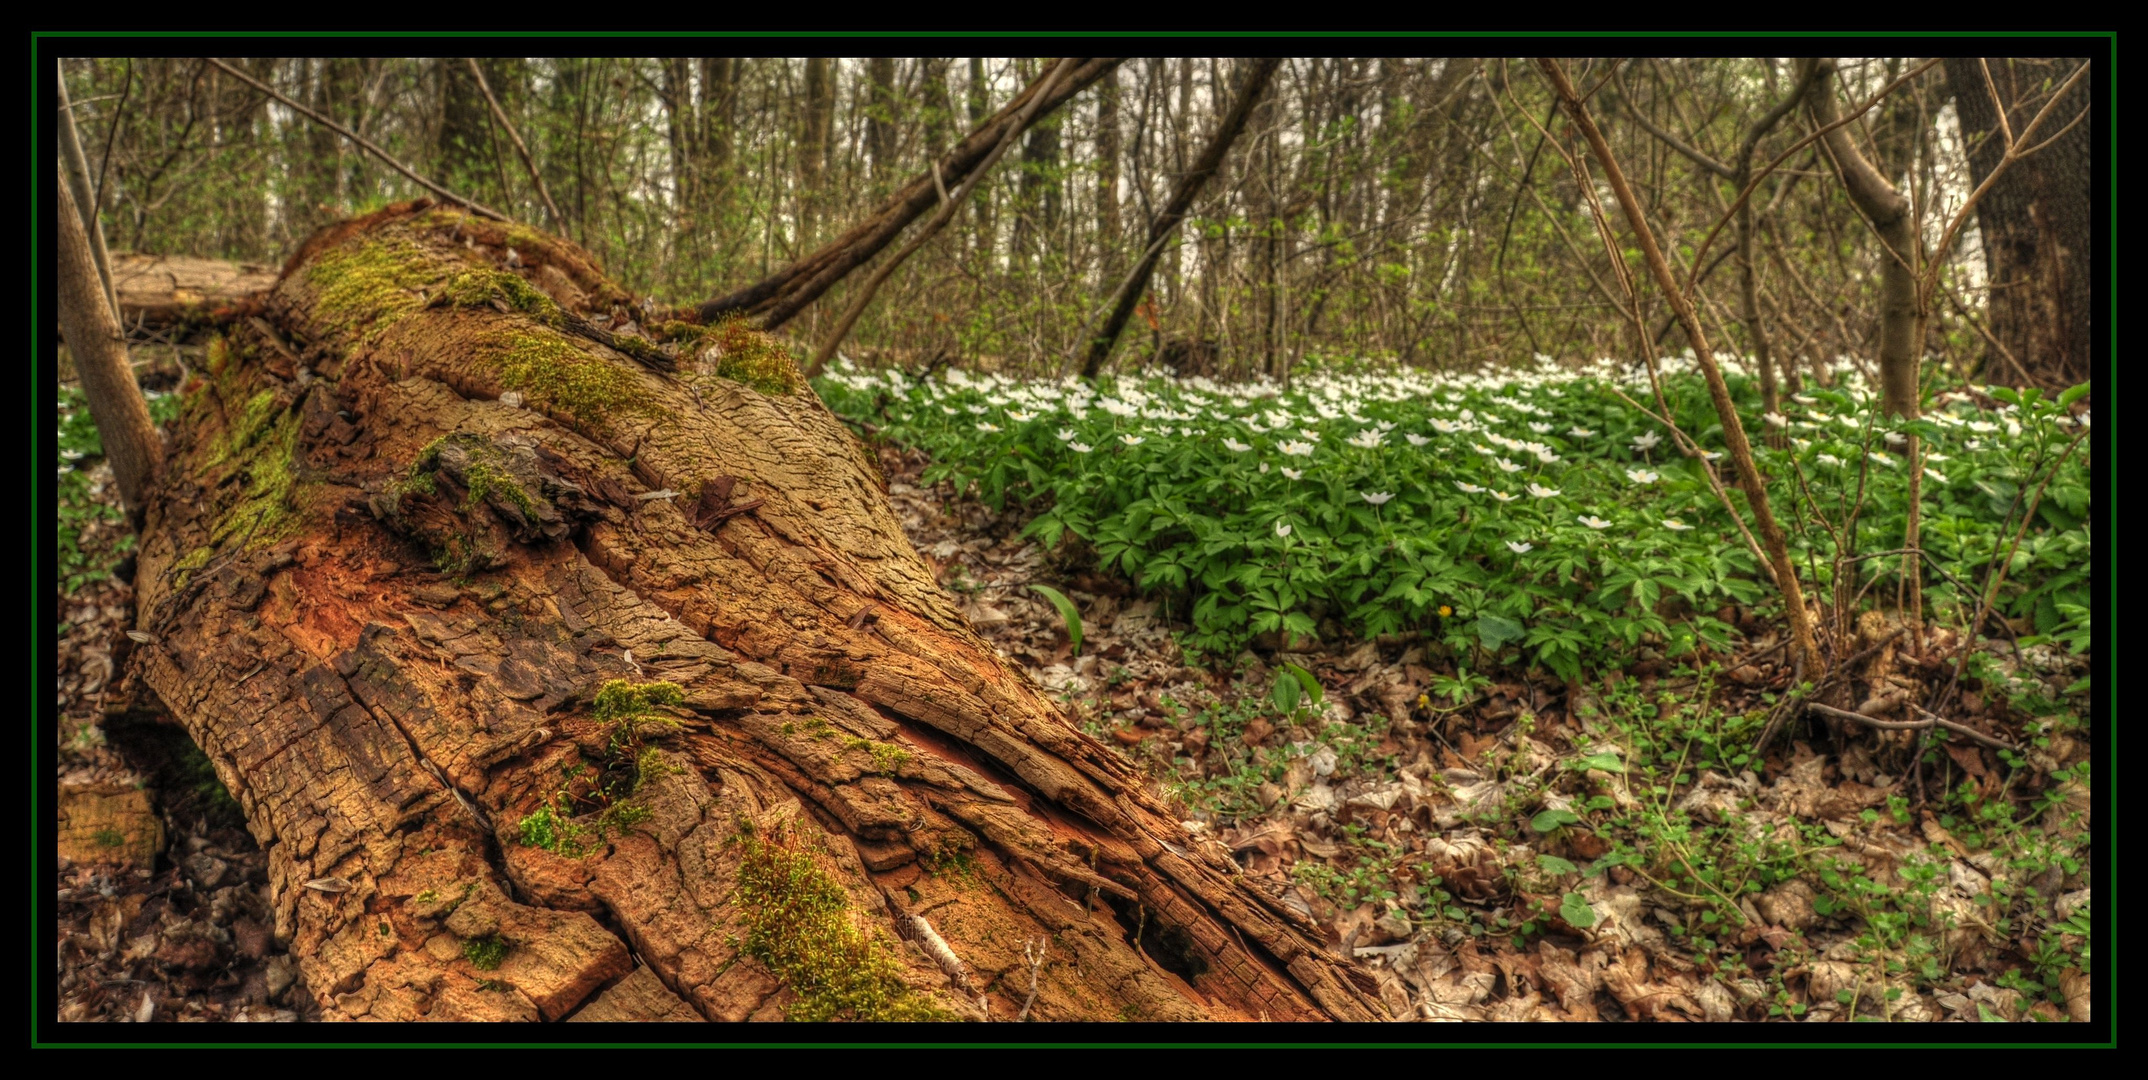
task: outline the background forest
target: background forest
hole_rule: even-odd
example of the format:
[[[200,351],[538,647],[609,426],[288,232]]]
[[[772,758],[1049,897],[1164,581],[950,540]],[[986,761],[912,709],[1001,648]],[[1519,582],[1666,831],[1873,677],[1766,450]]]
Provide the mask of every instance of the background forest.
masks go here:
[[[1312,58],[1285,60],[1236,145],[1167,246],[1128,355],[1140,361],[1172,341],[1215,371],[1283,375],[1311,358],[1384,358],[1449,371],[1546,355],[1581,360],[1634,353],[1607,289],[1616,281],[1566,149],[1551,142],[1552,95],[1526,64],[1495,59]],[[458,193],[576,239],[628,287],[682,305],[755,281],[837,235],[1043,71],[1038,58],[480,59],[477,63],[557,204],[555,222],[465,59],[246,59],[232,62]],[[1008,164],[986,176],[953,227],[896,277],[853,332],[854,353],[1042,372],[1063,365],[1147,240],[1147,223],[1217,123],[1236,61],[1214,58],[1132,58],[1029,130]],[[65,67],[114,248],[277,263],[316,226],[424,192],[344,140],[198,58],[77,61]],[[1816,142],[1795,152],[1754,192],[1751,254],[1721,238],[1699,269],[1705,317],[1722,349],[1755,353],[1754,323],[1793,373],[1846,356],[1868,365],[1878,349],[1881,252]],[[2027,299],[2038,230],[2085,254],[2090,230],[2089,133],[2077,123],[2086,91],[2061,102],[2043,134],[2062,133],[1995,190],[1944,253],[1928,345],[1934,371],[2064,386],[2086,377],[2086,273],[2063,274],[2068,323],[2024,348]],[[1576,68],[1667,249],[1690,254],[1736,198],[1735,169],[1767,164],[1810,130],[1775,116],[1751,147],[1746,137],[1795,87],[1792,61],[1710,58],[1581,63]],[[1925,243],[1934,243],[1998,156],[1995,99],[2023,126],[2078,66],[2070,60],[1842,60],[1844,96],[1857,102],[1921,65],[1927,69],[1851,125],[1858,145],[1903,194]],[[792,332],[813,342],[847,305],[854,278],[802,314]],[[1680,347],[1669,313],[1642,281],[1643,312],[1659,346]],[[1755,281],[1750,318],[1741,302],[1738,260],[1750,257]]]

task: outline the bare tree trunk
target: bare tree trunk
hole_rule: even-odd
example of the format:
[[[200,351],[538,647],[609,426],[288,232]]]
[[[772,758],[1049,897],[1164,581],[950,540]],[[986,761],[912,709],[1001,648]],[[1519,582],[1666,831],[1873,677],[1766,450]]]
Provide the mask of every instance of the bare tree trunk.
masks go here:
[[[1027,944],[1047,951],[1031,1016],[1041,1019],[1375,1019],[1382,1011],[1362,978],[1317,944],[1313,924],[1233,873],[1228,855],[1185,834],[1127,760],[1084,735],[969,628],[902,534],[868,455],[765,337],[672,324],[678,372],[661,373],[597,343],[528,284],[559,273],[590,294],[614,292],[572,246],[516,234],[522,277],[500,271],[505,228],[419,201],[321,232],[292,260],[267,306],[319,377],[304,387],[276,378],[250,326],[232,339],[176,438],[174,483],[152,504],[139,577],[143,645],[129,669],[184,723],[242,805],[269,858],[276,928],[327,1015],[393,1020],[615,1018],[1016,1018]]]
[[[675,226],[681,233],[691,235],[695,227],[694,215],[704,198],[695,174],[699,158],[694,142],[700,126],[695,123],[688,57],[671,57],[661,60],[662,88],[661,102],[665,111],[676,217]]]
[[[1104,76],[1098,91],[1096,145],[1098,222],[1097,229],[1099,251],[1107,255],[1114,250],[1120,224],[1119,177],[1120,166],[1119,89],[1117,72],[1113,71]]]
[[[965,99],[970,126],[973,131],[983,127],[987,118],[992,115],[989,110],[989,91],[984,58],[971,56],[968,60],[968,75]],[[996,233],[991,194],[988,188],[976,202],[971,214],[974,225],[973,248],[979,258],[989,259],[994,246]],[[945,161],[947,156],[943,155],[935,159]]]
[[[927,157],[935,160],[944,152],[952,129],[953,109],[948,87],[949,57],[925,57],[921,62],[919,99],[922,113],[924,146]]]
[[[818,204],[823,196],[823,182],[834,103],[832,59],[824,57],[814,57],[807,60],[805,80],[805,113],[798,148],[800,166],[799,221],[798,238],[801,244],[810,242],[815,233]]]
[[[476,75],[462,59],[443,58],[436,62],[441,121],[438,131],[436,175],[455,190],[481,193],[491,143],[489,106],[478,87]],[[494,200],[512,206],[511,194],[503,186]],[[490,63],[497,75],[499,60],[478,60],[479,65]]]
[[[750,286],[703,302],[698,311],[704,321],[716,320],[733,311],[758,316],[766,329],[784,324],[843,277],[886,247],[913,221],[937,204],[939,187],[962,183],[973,169],[988,156],[1007,126],[1025,114],[1025,106],[1040,87],[1034,82],[1024,92],[974,130],[938,162],[938,183],[930,169],[911,179],[858,224],[804,258]],[[1068,77],[1052,85],[1035,111],[1028,113],[1030,124],[1059,107],[1119,63],[1119,58],[1083,58]]]
[[[1182,175],[1170,199],[1149,225],[1146,250],[1117,293],[1112,311],[1102,329],[1092,338],[1080,371],[1084,377],[1094,378],[1110,354],[1140,298],[1170,236],[1176,231],[1205,183],[1213,176],[1233,143],[1245,127],[1252,110],[1280,62],[1280,58],[1266,57],[1252,60],[1212,138],[1191,170]]]
[[[99,277],[90,239],[64,174],[57,190],[56,223],[58,236],[56,292],[61,326],[128,515],[138,521],[161,456],[160,441],[132,371],[116,309]]]
[[[728,174],[732,164],[739,59],[733,58],[703,58],[700,62],[702,93],[702,133],[699,144],[704,160],[702,173],[715,191],[728,190]]]
[[[2051,386],[2065,386],[2089,379],[2095,341],[2091,333],[2092,279],[2087,263],[2094,251],[2092,194],[2093,142],[2085,122],[2059,134],[2050,145],[2011,166],[1975,206],[1989,291],[1989,320],[1992,335],[2023,365],[2027,375]],[[2010,130],[2021,132],[2048,96],[2080,61],[2031,58],[1988,58],[1989,87],[1976,57],[1946,59],[1947,78],[1970,152],[1972,180],[1979,184],[1999,166],[2005,150],[1994,92],[2008,104]],[[2058,105],[2045,130],[2056,133],[2095,101],[2092,82]],[[1986,371],[2002,370],[1994,357]]]
[[[1821,138],[1851,201],[1870,224],[1881,243],[1882,302],[1879,362],[1884,410],[1891,415],[1913,418],[1918,414],[1917,274],[1918,238],[1911,203],[1858,151],[1846,127],[1835,127]],[[1834,61],[1830,58],[1801,59],[1801,77],[1816,69],[1818,77],[1803,79],[1809,85],[1807,103],[1817,126],[1833,125],[1840,115],[1835,96]]]
[[[867,113],[867,142],[870,159],[869,174],[877,187],[893,174],[897,134],[895,79],[895,62],[893,57],[877,56],[868,60],[869,106]]]

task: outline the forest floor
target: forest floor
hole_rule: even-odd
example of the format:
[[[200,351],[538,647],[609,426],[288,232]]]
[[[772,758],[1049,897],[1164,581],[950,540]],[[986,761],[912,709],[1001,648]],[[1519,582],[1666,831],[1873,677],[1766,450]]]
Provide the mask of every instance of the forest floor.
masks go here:
[[[2082,716],[2049,707],[2086,667],[2054,649],[1989,646],[1994,674],[1964,698],[1965,720],[2020,752],[1955,741],[1918,771],[1911,733],[1792,725],[1761,757],[1749,751],[1787,674],[1770,661],[1776,631],[1747,616],[1742,654],[1699,666],[1654,656],[1588,683],[1441,680],[1442,661],[1413,641],[1349,642],[1309,652],[1190,657],[1169,615],[1116,579],[1048,555],[1021,537],[1022,518],[919,484],[920,454],[880,448],[892,500],[912,539],[986,639],[1064,702],[1075,722],[1144,765],[1199,839],[1228,849],[1252,885],[1312,914],[1374,979],[1397,1017],[1432,1020],[2089,1020],[2089,749]],[[57,900],[60,1020],[297,1021],[311,1004],[271,931],[264,859],[204,757],[174,725],[115,699],[133,591],[117,574],[58,594],[57,759],[63,821]],[[1938,633],[1920,655],[1883,620],[1868,620],[1863,635],[1882,644],[1859,664],[1861,689],[1903,688],[1944,677]],[[78,548],[95,556],[121,543],[109,470],[86,460],[88,484],[77,488]],[[1286,664],[1312,673],[1322,693],[1285,710],[1274,691]],[[1084,634],[1077,655],[1061,614],[1030,585],[1056,586],[1079,606]]]

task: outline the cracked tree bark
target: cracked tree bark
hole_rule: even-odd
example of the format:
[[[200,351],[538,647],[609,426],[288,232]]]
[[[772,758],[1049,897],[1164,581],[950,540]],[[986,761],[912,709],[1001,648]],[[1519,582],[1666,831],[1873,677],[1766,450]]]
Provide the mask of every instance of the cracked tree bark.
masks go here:
[[[269,855],[277,930],[328,1017],[391,1019],[780,1019],[809,992],[753,947],[756,914],[733,901],[753,838],[783,839],[840,889],[857,928],[884,943],[906,993],[968,1018],[1014,1019],[1029,988],[1024,943],[1050,941],[1031,1016],[1040,1019],[1384,1019],[1370,985],[1321,945],[1317,929],[1181,829],[1130,763],[1081,733],[969,628],[902,535],[869,455],[808,390],[763,392],[707,372],[720,346],[621,352],[574,316],[577,305],[625,299],[570,245],[419,201],[324,230],[292,259],[256,320],[236,324],[176,432],[164,479],[150,500],[138,581],[141,631],[129,668],[207,751]],[[619,726],[598,720],[592,698],[610,680],[677,683],[684,697],[636,761],[619,760]],[[596,781],[631,771],[631,806],[579,857],[526,844],[519,823],[550,801],[596,826]],[[512,241],[522,277],[567,305],[566,312],[491,276]],[[967,969],[958,980],[915,947],[920,917]],[[388,252],[393,272],[348,270]],[[616,407],[588,410],[593,386]]]

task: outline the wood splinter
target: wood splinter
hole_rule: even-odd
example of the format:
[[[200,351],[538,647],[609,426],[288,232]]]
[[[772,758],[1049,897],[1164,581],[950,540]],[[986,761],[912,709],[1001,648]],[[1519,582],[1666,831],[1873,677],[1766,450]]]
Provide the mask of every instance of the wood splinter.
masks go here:
[[[898,922],[904,936],[917,943],[921,949],[947,976],[952,984],[967,994],[975,996],[978,1007],[989,1017],[985,996],[976,990],[969,966],[959,958],[921,914],[912,913],[901,916]]]
[[[764,498],[755,498],[734,504],[731,497],[738,478],[731,476],[721,476],[708,481],[691,513],[691,519],[697,528],[712,532],[725,520],[754,509],[766,503]]]

